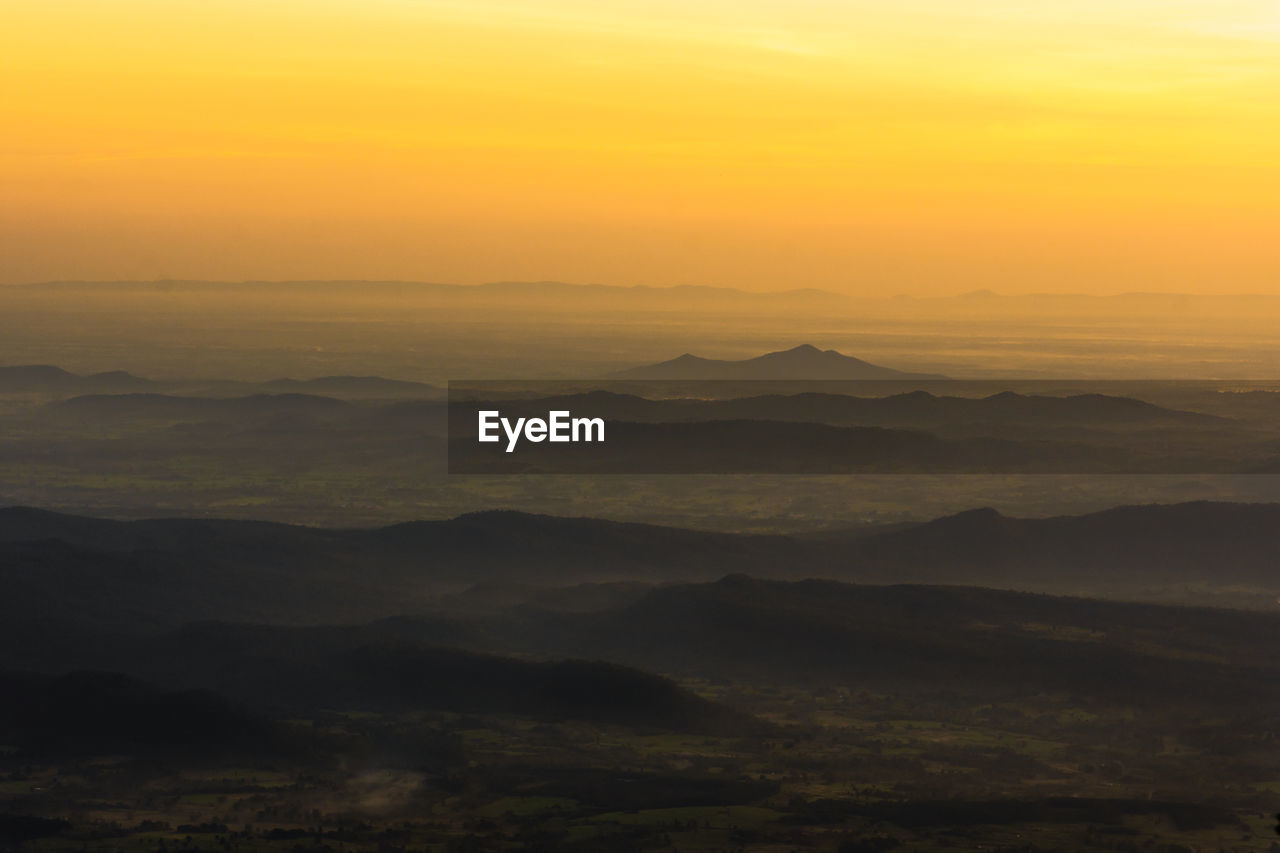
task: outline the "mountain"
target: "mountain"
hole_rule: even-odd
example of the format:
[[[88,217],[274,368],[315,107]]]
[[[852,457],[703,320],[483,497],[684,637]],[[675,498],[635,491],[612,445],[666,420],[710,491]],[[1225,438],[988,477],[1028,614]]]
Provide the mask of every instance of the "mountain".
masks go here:
[[[57,393],[62,394],[121,393],[137,391],[152,387],[154,382],[123,371],[111,371],[87,375],[78,375],[52,365],[21,365],[17,366],[0,366],[0,393]]]
[[[1259,592],[1259,603],[1275,604],[1260,591],[1280,589],[1280,569],[1275,558],[1280,551],[1280,504],[1193,503],[1119,507],[1087,515],[1034,519],[1012,518],[989,508],[973,510],[912,527],[862,539],[854,535],[847,542],[861,578],[878,582],[906,578],[920,582],[971,583],[1029,589],[1143,589],[1236,585]]]
[[[275,393],[285,392],[310,394],[348,398],[390,398],[434,396],[440,394],[441,388],[419,382],[389,379],[377,376],[326,376],[303,380],[284,378],[272,380],[261,384],[262,389]]]
[[[425,383],[374,376],[333,375],[307,379],[279,378],[263,382],[222,379],[190,379],[156,380],[141,377],[119,370],[80,375],[52,365],[0,366],[0,394],[33,393],[57,395],[64,398],[85,395],[161,394],[219,398],[292,394],[322,396],[359,400],[440,398],[444,392],[442,388]]]
[[[108,665],[178,689],[204,689],[275,712],[312,712],[330,707],[385,712],[441,710],[469,713],[508,714],[557,720],[569,719],[687,731],[746,731],[760,726],[750,717],[699,697],[666,678],[595,658],[532,661],[449,648],[377,626],[311,627],[306,628],[216,623],[189,625],[165,634],[107,646],[103,659]]]
[[[1266,708],[1280,699],[1280,614],[1105,601],[971,587],[851,584],[826,580],[774,581],[732,574],[714,582],[660,586],[627,601],[587,612],[548,611],[535,604],[468,614],[441,612],[353,626],[280,627],[263,625],[195,624],[159,634],[126,637],[105,633],[86,638],[77,650],[36,660],[45,669],[88,666],[130,673],[171,690],[207,690],[279,714],[337,708],[390,712],[429,709],[592,721],[684,731],[749,731],[751,719],[695,697],[652,672],[723,683],[978,695],[986,698],[1051,692],[1140,705],[1195,705],[1208,696]],[[43,650],[30,646],[9,652],[37,659]]]
[[[702,358],[688,353],[667,361],[612,373],[607,378],[643,380],[866,380],[870,379],[935,380],[948,378],[937,374],[909,373],[875,365],[854,357],[844,355],[834,350],[821,350],[811,345],[805,344],[783,351],[768,353],[754,358],[737,361]]]
[[[553,657],[582,654],[685,677],[756,684],[841,685],[863,690],[975,691],[990,698],[1012,691],[1059,692],[1136,701],[1182,701],[1193,683],[1201,695],[1231,695],[1247,701],[1280,700],[1280,614],[1104,601],[968,587],[908,585],[858,585],[825,580],[773,581],[733,574],[713,583],[660,586],[632,602],[588,613],[547,612],[533,606],[499,611],[483,621],[485,642],[490,648]],[[411,637],[417,624],[429,629],[431,621],[400,620],[394,628]]]
[[[1072,518],[1020,519],[981,509],[917,525],[796,537],[749,536],[499,512],[369,530],[331,530],[262,523],[176,519],[121,523],[15,508],[0,512],[0,669],[54,671],[85,669],[124,672],[171,689],[208,688],[235,700],[300,708],[340,694],[350,706],[393,710],[415,706],[552,716],[572,714],[629,724],[626,709],[646,695],[658,703],[643,714],[650,724],[680,729],[682,715],[703,713],[663,683],[586,664],[554,664],[532,669],[484,655],[597,660],[672,675],[769,683],[840,684],[861,689],[1036,690],[1166,701],[1196,689],[1252,702],[1280,702],[1280,613],[1132,603],[1042,594],[1049,590],[1122,595],[1183,589],[1183,600],[1204,601],[1216,590],[1252,590],[1258,606],[1274,603],[1279,585],[1280,505],[1194,504],[1119,508]],[[530,588],[585,580],[634,582],[539,595]],[[574,684],[615,684],[615,697],[573,696]],[[448,594],[486,580],[495,582],[462,598]],[[480,658],[440,651],[460,648]]]
[[[795,565],[813,566],[802,545],[784,537],[709,533],[618,522],[490,512],[369,530],[346,530],[209,519],[166,519],[126,522],[85,518],[25,508],[0,509],[0,664],[4,665],[4,643],[40,626],[59,626],[69,633],[90,625],[134,632],[167,628],[198,620],[227,620],[299,625],[350,623],[431,609],[434,599],[486,580],[552,585],[590,581],[711,579],[730,569],[773,575]]]
[[[243,709],[207,690],[170,691],[122,674],[84,671],[54,677],[40,674],[0,672],[0,736],[6,744],[41,753],[104,754],[141,752],[172,757],[175,752],[215,756],[231,754],[280,755],[296,752],[304,740],[282,726]]]
[[[23,653],[20,638],[34,631],[50,632],[54,646],[84,629],[146,634],[198,620],[245,621],[291,625],[353,624],[458,606],[444,599],[482,582],[530,587],[581,584],[703,582],[735,572],[775,579],[824,578],[858,582],[955,584],[1187,602],[1223,601],[1273,610],[1280,583],[1274,556],[1280,552],[1280,504],[1193,503],[1118,508],[1088,515],[1038,519],[1011,518],[992,510],[977,510],[921,524],[822,533],[796,537],[717,533],[590,519],[489,512],[375,529],[331,529],[212,519],[161,519],[123,523],[13,507],[0,513],[0,666],[19,665],[5,655]],[[571,609],[592,609],[635,598],[600,591],[593,606],[585,593]],[[465,626],[454,626],[432,641],[473,640]],[[464,610],[483,609],[484,592],[471,596]],[[502,606],[504,594],[489,594],[494,608]],[[533,601],[535,596],[516,592],[518,600]]]
[[[351,412],[352,404],[330,397],[299,393],[259,394],[230,398],[191,397],[151,393],[83,395],[49,404],[42,409],[43,416],[57,420],[80,422],[107,419],[158,419],[180,421],[201,421],[223,419],[234,421],[285,416],[320,417],[342,416]]]

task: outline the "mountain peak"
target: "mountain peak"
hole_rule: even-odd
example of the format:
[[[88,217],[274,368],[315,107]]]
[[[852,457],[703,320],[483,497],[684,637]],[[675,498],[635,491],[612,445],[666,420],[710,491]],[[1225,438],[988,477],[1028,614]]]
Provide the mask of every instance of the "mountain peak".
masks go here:
[[[709,359],[686,353],[667,361],[613,373],[608,378],[656,380],[846,380],[889,379],[909,380],[946,379],[942,375],[909,373],[873,364],[833,349],[823,350],[809,342],[788,349],[770,352],[751,358],[740,360]]]

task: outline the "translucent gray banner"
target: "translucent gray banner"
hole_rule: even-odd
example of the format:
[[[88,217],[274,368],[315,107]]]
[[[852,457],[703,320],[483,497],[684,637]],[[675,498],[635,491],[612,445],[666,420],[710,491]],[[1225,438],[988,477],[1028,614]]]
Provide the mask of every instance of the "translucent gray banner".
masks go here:
[[[494,381],[449,383],[449,469],[451,474],[969,474],[1225,474],[1280,473],[1280,382],[1038,380],[806,381]]]

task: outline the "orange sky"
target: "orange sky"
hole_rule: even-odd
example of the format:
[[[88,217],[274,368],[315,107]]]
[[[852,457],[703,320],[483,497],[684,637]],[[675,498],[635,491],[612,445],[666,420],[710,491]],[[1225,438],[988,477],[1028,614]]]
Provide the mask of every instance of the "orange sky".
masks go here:
[[[1070,3],[931,0],[645,0],[451,0],[218,0],[45,0],[0,8],[0,281],[69,278],[395,278],[464,282],[532,278],[653,285],[693,283],[764,289],[815,286],[861,294],[940,294],[971,290],[1280,292],[1280,3],[1270,0],[1078,0]]]

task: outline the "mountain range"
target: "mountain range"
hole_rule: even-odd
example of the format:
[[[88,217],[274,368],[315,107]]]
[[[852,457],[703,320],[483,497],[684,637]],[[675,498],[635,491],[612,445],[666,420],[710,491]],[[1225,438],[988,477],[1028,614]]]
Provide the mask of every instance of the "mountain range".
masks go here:
[[[1280,505],[1194,503],[1127,507],[1073,517],[1018,520],[986,508],[912,525],[849,528],[793,537],[710,533],[599,520],[493,512],[360,531],[195,518],[123,522],[14,507],[0,513],[0,739],[47,753],[124,749],[159,755],[188,748],[297,755],[331,734],[282,729],[270,720],[347,712],[495,714],[558,724],[570,720],[656,732],[772,737],[777,725],[736,709],[731,692],[699,695],[672,678],[703,684],[938,697],[997,704],[1032,695],[1066,696],[1083,711],[1107,703],[1195,722],[1212,704],[1227,701],[1242,713],[1273,714],[1280,691],[1280,612],[1275,612]],[[1182,588],[1191,602],[1207,600],[1196,588],[1254,589],[1256,612],[1049,594],[1070,587],[1090,595],[1132,596],[1143,587]],[[387,741],[369,747],[418,757],[417,747]]]
[[[370,529],[332,529],[216,519],[164,519],[124,522],[21,508],[0,509],[0,632],[12,651],[31,630],[55,630],[55,639],[89,629],[133,632],[169,629],[199,620],[248,621],[288,625],[353,624],[401,614],[428,612],[471,585],[496,585],[472,602],[534,600],[536,588],[583,584],[623,584],[593,595],[575,594],[575,609],[629,600],[643,584],[706,582],[734,572],[775,579],[823,578],[864,583],[968,584],[1011,589],[1202,603],[1219,600],[1272,610],[1280,585],[1274,556],[1280,552],[1280,504],[1191,503],[1117,508],[1087,515],[1037,519],[1011,518],[986,508],[918,524],[852,528],[798,536],[717,533],[601,520],[490,512]]]
[[[0,365],[0,394],[37,394],[64,397],[89,395],[172,394],[220,398],[272,394],[305,394],[331,396],[346,399],[434,398],[441,396],[441,389],[425,383],[374,376],[333,375],[304,379],[281,378],[258,382],[220,379],[212,380],[191,379],[165,380],[149,379],[119,370],[88,374],[76,374],[54,365]]]
[[[0,366],[0,393],[55,393],[64,395],[98,393],[124,393],[144,391],[152,388],[157,383],[123,371],[111,371],[85,375],[75,374],[53,365],[17,365],[13,366]]]
[[[721,360],[704,358],[687,353],[670,360],[655,364],[627,369],[609,374],[607,378],[643,380],[868,380],[872,379],[935,380],[948,378],[939,374],[913,373],[880,366],[831,350],[822,350],[807,343],[790,349],[741,360]]]

